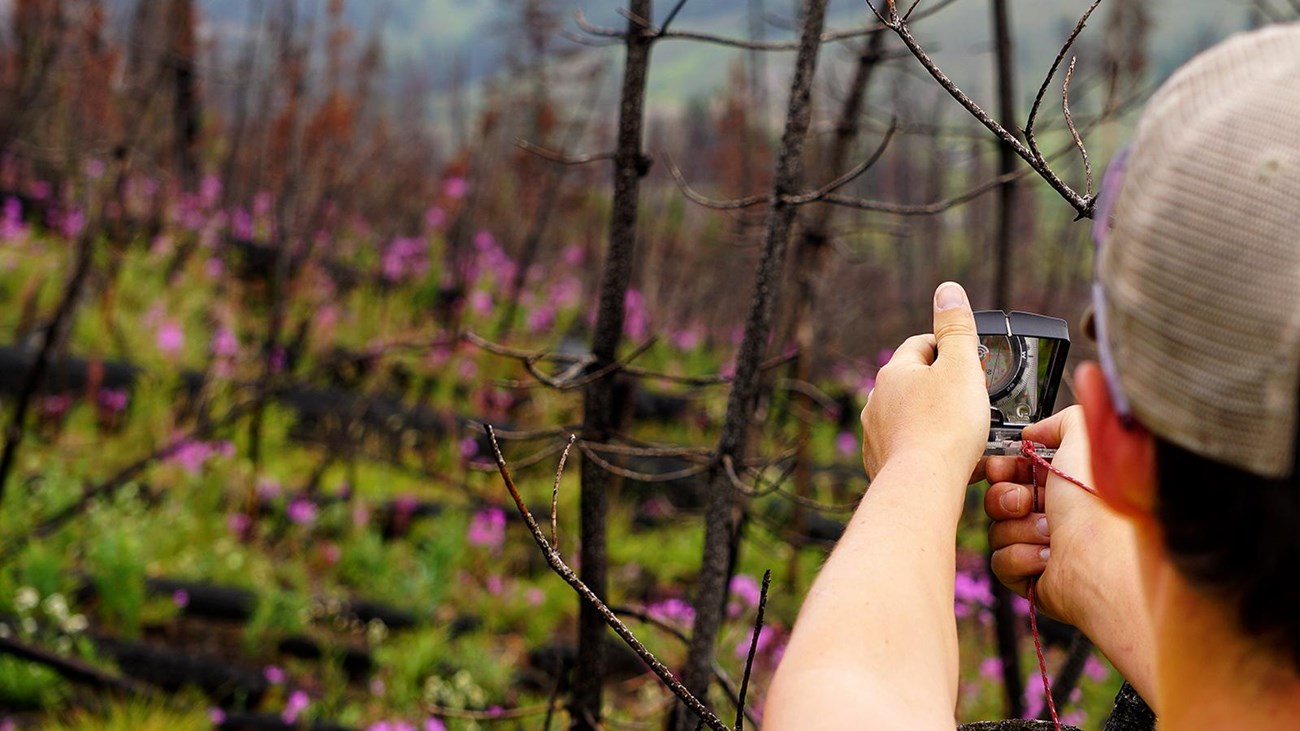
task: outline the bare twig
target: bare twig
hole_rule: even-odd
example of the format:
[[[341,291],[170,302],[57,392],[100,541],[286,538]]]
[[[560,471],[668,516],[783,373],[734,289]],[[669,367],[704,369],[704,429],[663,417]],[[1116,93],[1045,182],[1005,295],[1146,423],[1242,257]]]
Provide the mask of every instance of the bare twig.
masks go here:
[[[744,50],[773,52],[794,51],[798,49],[798,41],[766,41],[736,38],[696,31],[673,31],[656,34],[656,40],[680,40],[702,42]],[[889,28],[883,22],[854,28],[826,31],[821,34],[820,41],[823,44],[859,38]],[[916,13],[911,20],[918,20],[932,15],[957,1],[955,0],[941,0]]]
[[[556,471],[553,486],[550,517],[551,523],[551,535],[550,540],[553,545],[558,545],[557,536],[557,518],[559,486],[570,451],[577,438],[576,434],[570,434],[569,440],[562,453]]]
[[[1040,151],[1037,146],[1034,135],[1034,129],[1039,109],[1049,86],[1065,56],[1083,29],[1087,21],[1102,0],[1095,0],[1075,25],[1053,61],[1036,95],[1028,116],[1024,130],[1026,141],[1030,149],[1041,163],[1046,164]]]
[[[771,577],[771,570],[767,569],[764,574],[753,632],[740,687],[738,705],[743,709],[758,643],[763,626],[765,609]],[[743,731],[744,714],[738,710],[735,726],[735,731]]]
[[[610,609],[617,615],[634,619],[651,625],[675,638],[683,643],[689,643],[689,638],[684,632],[663,619],[640,609],[622,606],[611,606]],[[722,667],[715,662],[714,667],[714,677],[738,711],[743,711],[750,722],[757,726],[759,722],[750,709],[741,705],[738,688]]]
[[[729,383],[734,380],[734,376],[717,375],[713,376],[681,376],[650,371],[630,366],[623,369],[623,372],[636,377],[677,383],[685,385],[699,386],[720,385]],[[765,371],[780,367],[790,362],[798,356],[798,351],[793,351],[772,358],[759,365],[760,371]]]
[[[567,447],[560,443],[557,443],[540,450],[522,459],[516,460],[514,462],[516,469],[524,469],[540,463],[544,460],[563,450],[567,451]],[[492,464],[483,462],[470,462],[468,466],[471,470],[488,472],[496,469]]]
[[[575,20],[579,27],[585,32],[594,36],[612,39],[622,39],[625,35],[623,31],[613,28],[602,26],[598,26],[588,21],[582,9],[575,10]]]
[[[683,479],[705,472],[709,468],[708,464],[697,465],[667,473],[653,474],[626,469],[601,458],[587,441],[579,441],[578,446],[584,456],[605,471],[624,478],[648,483],[667,482]]]
[[[1074,142],[1081,155],[1085,171],[1086,183],[1086,193],[1091,196],[1093,185],[1093,176],[1089,157],[1081,136],[1076,127],[1069,106],[1069,89],[1077,58],[1072,58],[1064,79],[1062,91],[1062,103],[1063,115]]]
[[[666,158],[666,163],[671,175],[684,195],[693,202],[705,207],[717,210],[736,210],[755,206],[769,201],[771,196],[763,195],[755,195],[733,200],[724,200],[712,199],[697,192],[686,182],[680,170],[670,158]]]
[[[887,4],[888,18],[871,1],[867,0],[867,4],[880,20],[902,40],[904,44],[945,91],[977,120],[1010,148],[1033,169],[1084,218],[1091,218],[1094,199],[1090,196],[1080,195],[1066,183],[1047,165],[1038,160],[1034,153],[1011,132],[996,121],[957,85],[932,59],[913,35],[909,27],[899,15],[896,4],[891,0]]]
[[[514,348],[494,343],[472,332],[468,331],[461,336],[463,340],[479,348],[495,354],[520,360],[531,360],[535,362],[545,361],[567,363],[590,363],[593,359],[588,355],[581,355],[554,353],[541,351],[530,351]]]
[[[39,349],[23,383],[5,434],[3,452],[0,456],[0,501],[3,501],[5,485],[16,461],[18,450],[25,435],[26,418],[32,401],[39,390],[57,344],[67,329],[80,298],[91,264],[95,234],[88,225],[79,235],[73,274],[69,279],[61,299],[44,333]]]
[[[607,152],[576,155],[570,155],[545,148],[522,139],[515,140],[516,146],[543,159],[564,165],[580,165],[598,161],[612,160],[616,157],[614,152]]]
[[[786,196],[786,202],[798,205],[819,201],[840,188],[856,179],[869,169],[878,161],[885,151],[897,130],[897,118],[892,118],[889,126],[881,142],[872,154],[864,161],[849,171],[818,189],[804,193]]]
[[[585,585],[565,562],[555,547],[548,542],[539,525],[529,511],[513,481],[490,424],[485,427],[493,446],[494,453],[500,474],[520,514],[551,569],[564,580],[591,606],[600,614],[607,624],[650,668],[670,690],[714,731],[730,731],[725,723],[678,681],[674,674],[647,649],[627,626],[610,610],[606,604]]]
[[[780,199],[784,202],[793,205],[802,205],[823,200],[830,194],[861,176],[879,160],[896,132],[897,123],[895,119],[889,126],[881,143],[866,160],[818,189],[810,191],[785,195]],[[737,210],[751,207],[771,201],[771,195],[755,195],[733,200],[722,200],[709,198],[691,188],[685,180],[678,167],[669,159],[667,163],[671,174],[679,188],[689,200],[705,207],[717,210]]]
[[[688,0],[679,0],[670,11],[662,24],[655,34],[661,36],[666,33],[675,19]]]

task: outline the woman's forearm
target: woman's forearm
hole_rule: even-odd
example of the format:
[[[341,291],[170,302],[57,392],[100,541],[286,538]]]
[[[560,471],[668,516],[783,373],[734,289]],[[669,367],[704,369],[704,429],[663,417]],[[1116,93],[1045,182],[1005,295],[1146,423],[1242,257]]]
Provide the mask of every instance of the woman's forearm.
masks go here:
[[[772,688],[767,724],[774,729],[815,717],[821,721],[829,710],[819,699],[829,684],[852,683],[857,691],[839,696],[847,721],[888,718],[916,722],[927,718],[941,724],[951,724],[957,694],[958,648],[953,603],[956,529],[967,475],[937,459],[894,460],[877,476],[806,599]]]

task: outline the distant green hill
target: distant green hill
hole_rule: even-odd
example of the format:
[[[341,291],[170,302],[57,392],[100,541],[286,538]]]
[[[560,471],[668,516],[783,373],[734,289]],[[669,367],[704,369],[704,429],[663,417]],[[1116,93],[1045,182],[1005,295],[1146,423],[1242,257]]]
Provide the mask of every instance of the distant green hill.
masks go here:
[[[416,68],[437,87],[447,84],[454,61],[466,64],[470,83],[480,83],[498,72],[509,49],[519,0],[351,0],[347,7],[348,16],[362,29],[380,21],[389,47],[389,67],[396,71]],[[1149,0],[1154,20],[1149,51],[1154,75],[1161,77],[1199,49],[1247,25],[1245,0]],[[974,95],[987,94],[989,73],[989,0],[960,0],[916,25],[916,32],[955,79]],[[713,93],[726,82],[730,66],[744,57],[739,51],[709,45],[674,41],[661,44],[655,51],[651,76],[652,103],[670,106]],[[1011,0],[1017,41],[1020,90],[1029,98],[1073,22],[1088,4],[1082,0]],[[689,0],[678,17],[676,27],[744,37],[747,32],[750,2],[759,2],[770,20],[764,31],[769,39],[790,39],[795,35],[787,26],[798,0]],[[553,0],[565,28],[578,33],[572,12],[581,8],[593,23],[619,27],[627,22],[616,11],[626,3],[607,0]],[[219,34],[247,21],[249,1],[202,0],[206,14]],[[862,0],[831,0],[829,25],[838,28],[860,27],[873,19]],[[790,54],[768,54],[769,86],[779,95],[785,84]],[[1099,43],[1109,3],[1140,0],[1105,0],[1080,44]],[[656,22],[660,22],[673,3],[663,0],[655,4]],[[306,0],[303,13],[320,12],[321,0]],[[833,46],[823,55],[827,61],[848,56]],[[556,39],[556,47],[577,48],[570,40]]]

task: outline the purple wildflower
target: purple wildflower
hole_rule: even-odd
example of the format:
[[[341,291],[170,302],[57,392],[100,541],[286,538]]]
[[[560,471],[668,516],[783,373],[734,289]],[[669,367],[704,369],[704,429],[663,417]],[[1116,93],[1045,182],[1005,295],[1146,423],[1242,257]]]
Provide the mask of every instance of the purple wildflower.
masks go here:
[[[858,441],[856,435],[849,431],[843,431],[838,434],[836,440],[836,447],[841,456],[848,457],[855,455],[858,451]]]
[[[182,589],[179,589],[173,592],[172,597],[173,604],[179,609],[183,609],[188,606],[190,599],[188,592]]]
[[[263,668],[263,675],[267,682],[273,685],[280,685],[284,683],[286,679],[286,674],[284,670],[278,666],[274,665],[268,665]]]
[[[220,726],[224,724],[226,719],[226,714],[224,710],[218,707],[209,708],[208,716],[211,723],[215,726]]]
[[[289,506],[287,513],[291,522],[300,525],[309,526],[315,523],[318,513],[316,505],[308,500],[299,498],[292,501]]]
[[[1110,671],[1106,664],[1101,661],[1094,655],[1090,655],[1085,662],[1083,670],[1085,676],[1094,681],[1099,682],[1106,680],[1110,676]]]
[[[474,458],[478,453],[478,444],[475,438],[471,437],[466,437],[459,442],[459,451],[462,458],[468,460]]]
[[[306,692],[299,690],[295,690],[290,694],[285,707],[281,715],[282,720],[287,724],[292,725],[296,723],[301,715],[310,705],[310,699]]]
[[[125,410],[129,401],[129,395],[125,389],[104,389],[100,391],[98,398],[99,405],[106,411],[114,414],[119,413]]]
[[[468,303],[471,309],[479,316],[487,316],[491,313],[493,302],[491,294],[485,291],[477,290],[468,295]]]
[[[571,267],[578,267],[582,265],[587,257],[582,246],[578,244],[571,244],[564,249],[562,253],[562,258],[565,264]]]
[[[239,342],[237,337],[231,329],[224,327],[219,327],[214,334],[210,346],[213,355],[219,358],[232,358],[238,355],[239,351]]]
[[[987,680],[1001,680],[1003,677],[1003,665],[1002,660],[998,657],[987,657],[982,660],[979,665],[979,673],[981,677]]]
[[[446,731],[446,726],[440,719],[434,718],[427,718],[423,725],[423,731]]]
[[[758,581],[749,575],[739,574],[731,579],[729,587],[731,594],[750,607],[757,607],[761,597],[761,590]]]
[[[494,506],[475,514],[471,521],[467,534],[467,540],[471,545],[489,548],[493,551],[499,550],[504,543],[506,520],[504,510]]]
[[[425,219],[425,223],[428,228],[435,230],[441,229],[446,224],[446,213],[441,207],[433,206],[426,212]]]
[[[465,178],[457,176],[446,179],[443,184],[443,192],[448,198],[455,199],[461,199],[468,193],[468,184]]]
[[[227,520],[227,528],[240,539],[246,538],[252,525],[252,521],[251,517],[244,513],[232,513]]]
[[[630,289],[625,294],[625,311],[624,334],[634,340],[642,340],[647,336],[649,328],[648,316],[646,312],[644,298],[638,290]]]
[[[647,606],[647,613],[651,616],[664,621],[676,622],[686,626],[692,625],[695,617],[694,609],[690,604],[679,598],[670,598]]]
[[[161,352],[168,356],[176,356],[184,346],[184,334],[180,325],[176,321],[168,320],[161,324],[156,333],[156,345]]]

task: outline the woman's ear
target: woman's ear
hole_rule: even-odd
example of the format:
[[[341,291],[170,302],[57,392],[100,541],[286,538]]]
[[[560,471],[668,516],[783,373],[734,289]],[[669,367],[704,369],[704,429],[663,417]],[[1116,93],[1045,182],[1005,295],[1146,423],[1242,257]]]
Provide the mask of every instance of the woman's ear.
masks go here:
[[[1115,511],[1139,521],[1151,520],[1155,503],[1157,481],[1154,439],[1139,423],[1126,423],[1114,407],[1105,374],[1095,362],[1087,362],[1080,365],[1075,371],[1075,390],[1083,409],[1090,442],[1093,475],[1099,495]]]

